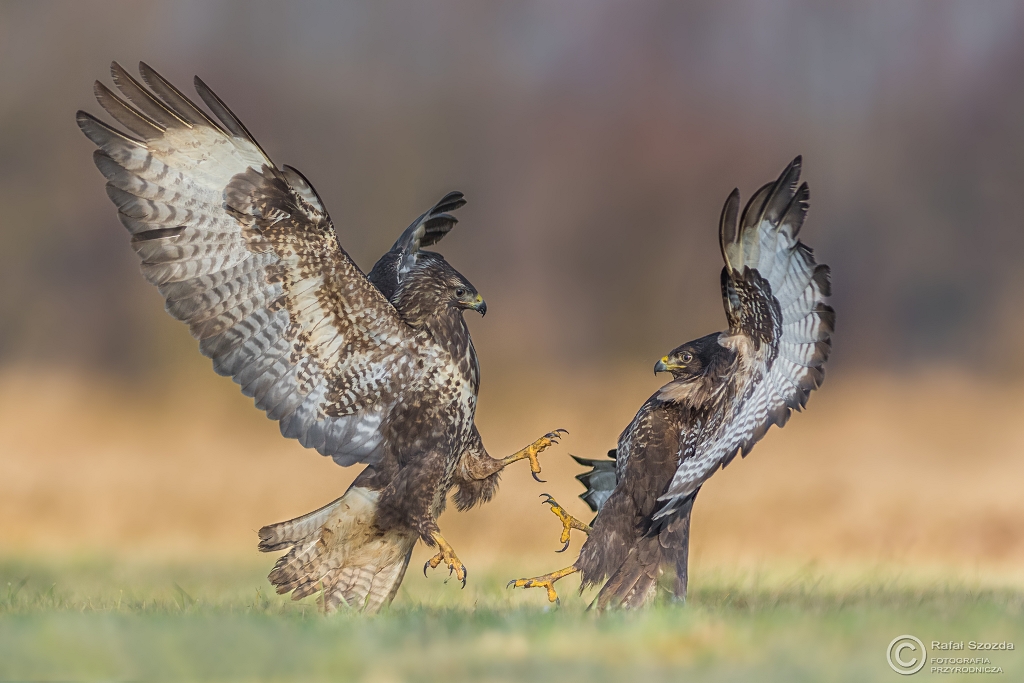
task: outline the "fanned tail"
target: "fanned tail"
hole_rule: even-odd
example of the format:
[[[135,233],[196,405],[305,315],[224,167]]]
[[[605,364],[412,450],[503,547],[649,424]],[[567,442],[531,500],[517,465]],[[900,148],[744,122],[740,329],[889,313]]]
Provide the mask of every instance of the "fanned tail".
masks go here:
[[[261,528],[259,549],[264,552],[289,549],[277,562],[268,577],[280,595],[291,591],[293,601],[317,594],[317,602],[325,612],[334,611],[343,605],[367,613],[375,613],[392,601],[404,576],[416,539],[415,535],[379,531],[373,524],[379,493],[360,487],[351,487],[345,495],[320,509],[295,519]]]

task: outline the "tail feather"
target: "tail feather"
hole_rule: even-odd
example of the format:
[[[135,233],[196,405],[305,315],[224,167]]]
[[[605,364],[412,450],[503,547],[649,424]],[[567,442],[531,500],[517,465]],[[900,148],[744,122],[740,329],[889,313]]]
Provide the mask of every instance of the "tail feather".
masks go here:
[[[412,552],[412,546],[410,546],[403,560],[392,564],[378,572],[373,578],[366,600],[365,612],[375,613],[385,606],[390,604],[394,598],[403,580],[409,564]]]
[[[630,551],[626,559],[609,579],[598,595],[594,606],[600,611],[611,608],[635,609],[643,606],[652,600],[655,594],[658,576],[661,572],[662,552],[658,537],[643,537]]]
[[[360,487],[351,487],[343,497],[318,510],[293,520],[265,527],[260,530],[260,550],[268,551],[289,548],[288,552],[278,560],[268,577],[280,595],[291,592],[293,601],[316,594],[318,603],[325,612],[334,611],[343,605],[369,613],[377,612],[393,599],[407,567],[417,536],[395,532],[381,532],[373,525],[379,493]]]
[[[687,593],[689,536],[691,514],[696,492],[685,501],[674,514],[661,520],[631,548],[626,558],[600,591],[594,605],[599,610],[614,608],[634,609],[644,606],[655,597],[657,581],[664,565],[672,566],[675,572],[673,592],[676,599],[684,601]]]
[[[344,499],[340,498],[316,510],[294,519],[262,527],[258,532],[260,540],[258,548],[261,552],[269,552],[307,543],[317,534],[330,515]]]
[[[316,546],[318,542],[314,541],[304,545],[296,546],[285,555],[278,559],[268,578],[275,587],[278,594],[283,594],[293,590],[293,599],[297,600],[307,596],[317,591],[317,585],[323,577],[323,573]]]
[[[369,591],[374,574],[374,569],[367,566],[359,566],[357,567],[345,567],[338,573],[336,581],[332,584],[330,591],[325,591],[323,597],[318,602],[323,608],[323,599],[328,601],[327,611],[333,611],[343,603],[352,607],[362,606]]]
[[[579,495],[595,513],[599,511],[610,496],[617,483],[616,466],[617,449],[613,449],[608,452],[608,459],[589,459],[572,456],[577,463],[593,469],[575,476],[586,488],[586,493]]]

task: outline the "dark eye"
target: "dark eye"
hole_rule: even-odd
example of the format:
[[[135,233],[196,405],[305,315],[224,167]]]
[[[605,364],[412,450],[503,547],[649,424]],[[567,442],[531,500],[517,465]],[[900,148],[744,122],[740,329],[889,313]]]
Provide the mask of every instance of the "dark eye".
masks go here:
[[[681,358],[684,363],[688,363],[692,362],[693,358],[693,354],[689,352],[684,352]]]
[[[462,288],[459,288],[455,290],[455,295],[458,297],[462,297],[466,294],[466,290]]]

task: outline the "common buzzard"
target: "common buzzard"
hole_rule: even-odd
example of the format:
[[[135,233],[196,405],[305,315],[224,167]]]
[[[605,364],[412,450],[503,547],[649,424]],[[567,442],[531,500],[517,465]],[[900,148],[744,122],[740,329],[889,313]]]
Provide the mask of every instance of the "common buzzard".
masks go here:
[[[675,570],[674,595],[684,600],[686,592],[690,515],[695,497],[704,482],[739,453],[745,456],[773,424],[784,426],[793,409],[800,410],[823,379],[823,367],[829,355],[835,315],[823,301],[830,293],[829,268],[815,263],[811,249],[796,239],[808,208],[808,184],[797,185],[802,161],[798,156],[776,181],[759,189],[745,207],[737,229],[739,194],[735,189],[726,202],[720,221],[720,245],[725,264],[720,280],[729,329],[683,344],[657,362],[654,373],[669,371],[674,379],[649,398],[622,434],[609,460],[577,460],[593,469],[578,477],[588,489],[582,497],[598,513],[591,527],[571,516],[548,495],[545,501],[563,522],[563,552],[568,546],[570,529],[577,528],[590,533],[574,565],[540,577],[510,581],[513,587],[545,587],[551,601],[558,600],[553,582],[574,572],[582,572],[582,589],[608,579],[595,601],[596,608],[642,606],[654,597],[657,578],[666,564]]]
[[[361,463],[367,465],[343,496],[315,512],[259,530],[261,551],[287,550],[268,577],[280,593],[291,592],[294,600],[316,593],[325,612],[342,605],[374,613],[392,600],[402,580],[417,538],[439,550],[423,569],[444,563],[465,586],[466,569],[435,523],[452,488],[460,510],[490,499],[506,464],[528,458],[535,478],[540,469],[537,455],[558,439],[556,431],[503,460],[488,456],[474,422],[480,372],[463,311],[486,312],[485,302],[471,283],[437,254],[420,249],[441,239],[457,221],[449,212],[465,204],[461,193],[451,193],[415,221],[366,277],[341,247],[333,224],[317,192],[295,168],[276,166],[245,127],[198,77],[194,86],[216,121],[147,65],[139,64],[144,86],[114,62],[111,75],[124,100],[97,81],[94,90],[100,105],[129,132],[121,132],[80,110],[77,125],[98,148],[93,159],[107,180],[106,190],[142,261],[142,273],[165,296],[167,312],[186,323],[219,374],[230,376],[269,418],[280,422],[281,433],[345,466]]]

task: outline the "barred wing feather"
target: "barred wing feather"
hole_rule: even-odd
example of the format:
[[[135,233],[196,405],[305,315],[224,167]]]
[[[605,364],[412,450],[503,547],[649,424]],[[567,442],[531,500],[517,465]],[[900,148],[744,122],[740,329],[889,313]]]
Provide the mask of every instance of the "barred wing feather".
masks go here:
[[[739,357],[736,381],[730,388],[735,392],[721,418],[706,425],[692,457],[683,458],[666,494],[659,499],[667,503],[656,517],[663,517],[693,494],[718,468],[727,465],[738,452],[745,456],[773,424],[784,426],[793,409],[802,410],[810,394],[823,381],[823,366],[829,355],[835,315],[824,299],[830,295],[829,268],[815,263],[811,249],[796,239],[808,207],[809,192],[806,183],[797,186],[802,161],[798,156],[775,182],[761,188],[749,201],[737,225],[739,195],[735,190],[726,202],[720,226],[721,247],[725,264],[722,276],[723,299],[730,328],[720,343],[732,345]]]
[[[199,78],[195,88],[219,121],[213,119],[147,65],[139,65],[146,88],[115,63],[112,76],[124,99],[97,82],[95,91],[100,105],[130,133],[123,133],[84,112],[77,113],[79,127],[98,148],[93,159],[107,180],[107,191],[142,260],[142,273],[165,296],[167,312],[186,323],[219,374],[230,375],[269,417],[280,422],[282,433],[344,465],[376,460],[383,442],[379,428],[402,386],[416,380],[423,349],[414,342],[413,333],[339,245],[332,223],[317,193],[296,169],[276,167],[240,121]]]

